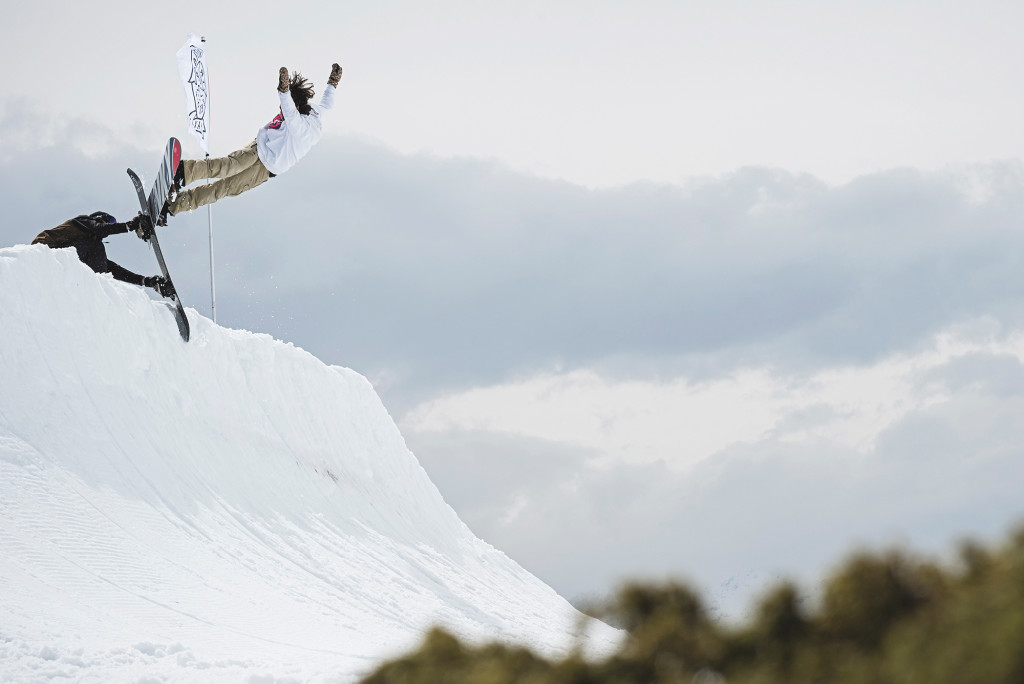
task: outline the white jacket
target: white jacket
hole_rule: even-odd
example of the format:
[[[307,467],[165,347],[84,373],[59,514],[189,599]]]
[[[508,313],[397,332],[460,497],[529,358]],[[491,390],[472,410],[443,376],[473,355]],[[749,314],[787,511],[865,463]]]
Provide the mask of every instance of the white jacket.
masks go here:
[[[328,85],[317,106],[311,105],[311,113],[307,115],[300,114],[295,105],[289,92],[279,93],[281,105],[281,112],[257,133],[257,152],[261,161],[272,174],[280,175],[296,164],[320,139],[322,131],[320,111],[331,109],[337,87]]]

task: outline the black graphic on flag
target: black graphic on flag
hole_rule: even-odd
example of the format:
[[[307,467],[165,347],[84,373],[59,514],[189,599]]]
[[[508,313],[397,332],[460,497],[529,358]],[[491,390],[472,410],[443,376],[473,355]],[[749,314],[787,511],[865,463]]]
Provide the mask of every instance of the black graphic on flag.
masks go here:
[[[188,115],[190,124],[195,133],[205,140],[207,130],[206,118],[208,102],[207,76],[203,59],[204,53],[202,48],[197,46],[191,46],[191,58],[192,70],[188,80],[190,86],[194,106]]]

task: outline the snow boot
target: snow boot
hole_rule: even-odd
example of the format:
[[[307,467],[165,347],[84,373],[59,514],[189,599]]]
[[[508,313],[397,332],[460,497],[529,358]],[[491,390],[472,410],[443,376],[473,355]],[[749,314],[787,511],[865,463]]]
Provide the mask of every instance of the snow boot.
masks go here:
[[[169,195],[171,198],[176,197],[182,188],[186,185],[185,181],[184,166],[184,160],[180,160],[173,177]]]
[[[169,214],[169,202],[165,202],[161,210],[157,220],[157,226],[163,227],[167,226],[167,218]]]

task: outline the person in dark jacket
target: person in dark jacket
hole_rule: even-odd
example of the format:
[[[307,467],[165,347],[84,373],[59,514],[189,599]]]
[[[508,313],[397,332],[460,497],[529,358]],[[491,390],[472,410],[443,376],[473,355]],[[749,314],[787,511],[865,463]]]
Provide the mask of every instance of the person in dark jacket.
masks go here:
[[[160,275],[145,277],[128,270],[107,258],[103,239],[113,235],[123,234],[133,231],[145,240],[153,228],[149,217],[142,213],[127,223],[118,223],[113,215],[101,211],[86,215],[81,215],[68,220],[56,227],[42,232],[33,240],[32,244],[44,244],[53,249],[72,247],[76,249],[79,259],[97,273],[109,273],[116,279],[130,284],[151,287],[164,297],[173,297],[175,293],[169,282]]]

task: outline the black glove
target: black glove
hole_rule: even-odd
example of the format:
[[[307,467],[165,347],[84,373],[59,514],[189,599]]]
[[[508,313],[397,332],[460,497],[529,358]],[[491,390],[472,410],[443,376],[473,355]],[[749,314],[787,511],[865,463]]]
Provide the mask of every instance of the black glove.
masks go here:
[[[140,213],[127,223],[129,229],[133,231],[142,239],[147,241],[152,234],[152,222],[148,214]]]
[[[176,293],[171,283],[165,277],[158,275],[144,278],[143,285],[147,287],[151,287],[163,297],[170,298],[176,297]]]

